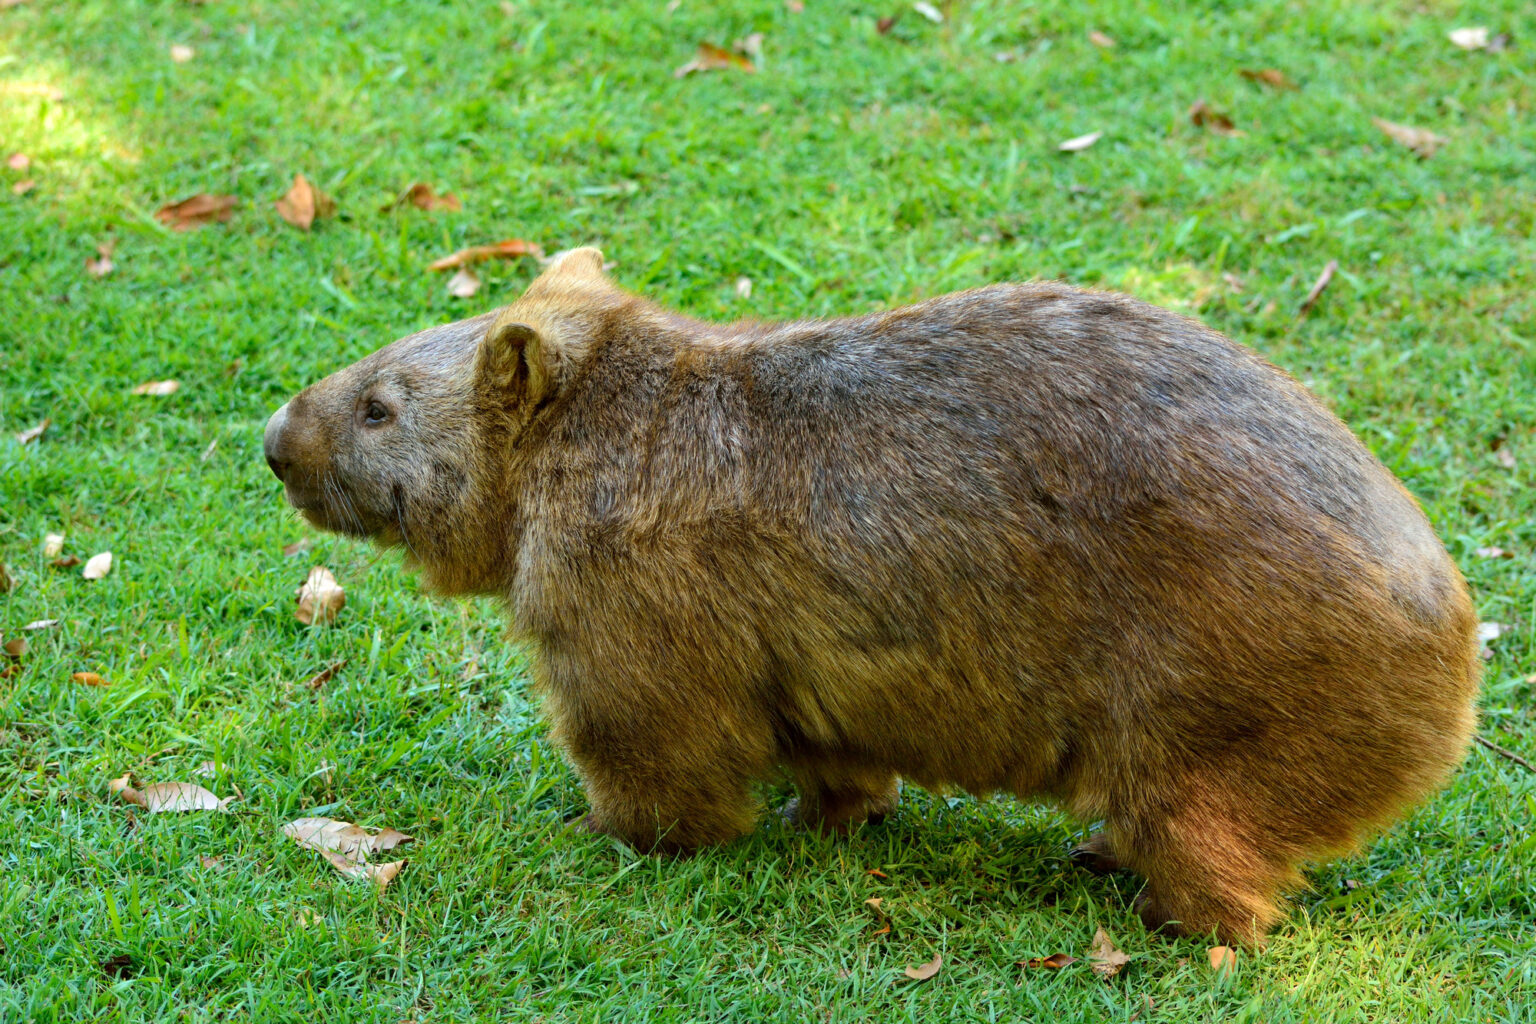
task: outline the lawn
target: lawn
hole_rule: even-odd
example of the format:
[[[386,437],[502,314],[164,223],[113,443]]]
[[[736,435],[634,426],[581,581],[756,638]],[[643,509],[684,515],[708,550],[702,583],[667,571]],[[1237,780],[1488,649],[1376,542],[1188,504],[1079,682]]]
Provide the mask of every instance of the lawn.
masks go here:
[[[294,391],[400,335],[508,302],[539,270],[532,258],[479,264],[480,294],[459,299],[426,264],[464,246],[521,237],[549,250],[600,244],[623,285],[707,319],[861,313],[984,282],[1045,277],[1127,292],[1193,315],[1255,348],[1316,390],[1418,497],[1502,634],[1489,642],[1481,732],[1494,743],[1536,761],[1536,19],[1524,0],[1205,5],[1197,17],[1152,3],[952,2],[938,24],[907,4],[674,3],[36,0],[0,10],[0,156],[27,155],[0,170],[0,558],[17,584],[0,598],[0,633],[31,642],[0,683],[0,1020],[359,1021],[1524,1021],[1536,1016],[1536,772],[1478,746],[1449,788],[1354,858],[1316,866],[1268,949],[1216,974],[1204,942],[1147,935],[1132,911],[1136,880],[1083,874],[1065,856],[1084,826],[1047,807],[914,791],[889,823],[837,841],[765,822],[753,837],[685,860],[648,859],[564,825],[585,809],[579,783],[548,742],[493,603],[428,600],[394,556],[308,530],[287,510],[260,454],[264,419]],[[304,814],[408,831],[407,865],[387,889],[344,878],[278,830]],[[143,783],[189,780],[241,798],[227,813],[144,814],[109,792],[108,781],[130,771]],[[329,565],[348,592],[335,626],[307,629],[293,618],[293,593],[311,565]],[[156,221],[159,207],[202,191],[239,197],[229,221],[178,233]],[[1058,952],[1083,957],[1100,926],[1132,960],[1117,976],[1021,965]],[[338,213],[301,232],[273,209],[298,172],[336,200]],[[704,40],[726,46],[761,32],[756,67],[673,76]],[[92,583],[43,555],[45,534],[65,535],[64,556],[114,552],[111,575]],[[462,211],[385,208],[415,181],[458,196]],[[1377,129],[1373,117],[1434,132],[1446,142],[1427,160]],[[1508,47],[1464,51],[1447,33],[1474,25],[1513,35]],[[1330,260],[1339,270],[1304,316],[1302,302]],[[1281,69],[1295,90],[1244,77],[1239,70]],[[131,395],[135,384],[177,379],[171,396]],[[918,983],[903,972],[939,954],[942,970]],[[1192,124],[1197,99],[1232,122]],[[339,661],[346,665],[316,690],[303,681]],[[1057,144],[1093,132],[1103,136],[1075,154]],[[111,273],[86,268],[110,244]]]

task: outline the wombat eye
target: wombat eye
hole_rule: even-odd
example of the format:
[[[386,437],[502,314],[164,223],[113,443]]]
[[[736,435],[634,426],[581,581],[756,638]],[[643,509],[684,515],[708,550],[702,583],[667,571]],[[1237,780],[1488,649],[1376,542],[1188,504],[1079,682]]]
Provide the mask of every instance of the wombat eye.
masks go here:
[[[365,412],[365,423],[369,425],[376,425],[385,421],[388,417],[388,410],[381,404],[375,401],[370,401]]]

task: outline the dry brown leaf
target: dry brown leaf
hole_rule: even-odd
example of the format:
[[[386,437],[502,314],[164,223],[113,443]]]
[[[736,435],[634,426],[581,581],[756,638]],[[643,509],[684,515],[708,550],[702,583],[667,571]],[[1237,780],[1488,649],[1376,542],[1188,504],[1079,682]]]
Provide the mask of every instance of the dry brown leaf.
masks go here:
[[[15,437],[18,443],[24,445],[32,442],[40,438],[51,423],[51,418],[45,418],[36,426],[16,433]]]
[[[44,558],[55,558],[62,552],[65,541],[63,534],[50,533],[45,536],[42,548],[42,554]]]
[[[76,672],[71,675],[71,681],[84,685],[99,687],[109,686],[112,685],[99,674],[94,672]]]
[[[531,256],[542,261],[545,252],[539,245],[520,239],[510,239],[493,244],[469,247],[437,260],[428,265],[428,269],[434,271],[454,269],[478,262],[499,258],[509,259],[524,256]]]
[[[1277,69],[1268,68],[1264,69],[1239,69],[1239,74],[1243,77],[1277,90],[1286,91],[1295,91],[1300,87],[1284,73]]]
[[[1208,949],[1208,957],[1211,968],[1219,973],[1235,969],[1237,957],[1236,950],[1226,946],[1216,946]]]
[[[119,778],[109,781],[109,789],[127,802],[144,808],[151,813],[209,810],[223,811],[234,798],[221,799],[202,787],[187,783],[176,782],[155,784],[137,790],[130,785],[130,774],[125,774]]]
[[[1021,965],[1030,968],[1049,969],[1053,970],[1062,968],[1076,962],[1078,958],[1065,953],[1057,953],[1043,958],[1034,958],[1024,961]]]
[[[1130,960],[1130,957],[1115,947],[1105,929],[1101,926],[1097,929],[1089,955],[1093,972],[1103,978],[1115,977]]]
[[[1448,33],[1449,39],[1457,46],[1465,50],[1473,50],[1488,49],[1490,40],[1490,33],[1486,27],[1465,27],[1452,30]]]
[[[55,559],[49,565],[55,569],[68,569],[80,564],[80,559],[76,556],[72,554]]]
[[[296,618],[305,625],[327,625],[333,622],[345,604],[345,592],[330,571],[323,567],[314,567],[310,571],[306,580],[296,591]]]
[[[282,550],[283,557],[290,557],[310,550],[312,546],[312,540],[309,538],[303,538],[284,546]]]
[[[761,61],[763,54],[764,33],[754,32],[734,42],[732,47],[734,51],[741,54],[754,61]]]
[[[1502,467],[1513,471],[1517,465],[1517,461],[1513,452],[1508,446],[1500,446],[1495,451],[1495,458]]]
[[[324,853],[333,853],[353,863],[367,862],[369,854],[388,851],[404,843],[413,842],[414,837],[387,827],[376,833],[369,833],[366,829],[351,823],[323,817],[309,817],[295,820],[282,827],[282,832],[304,847]]]
[[[803,13],[805,6],[803,0],[785,0],[785,5],[788,11],[793,14],[798,14]]]
[[[1483,643],[1489,643],[1497,639],[1508,631],[1509,627],[1504,624],[1494,621],[1485,621],[1479,623],[1477,627],[1477,639]]]
[[[16,637],[6,641],[3,645],[3,650],[6,656],[12,659],[19,660],[25,655],[29,645],[28,639],[22,637]]]
[[[144,382],[132,388],[129,393],[139,396],[168,396],[177,392],[181,388],[178,380],[161,380]]]
[[[176,203],[168,204],[157,211],[156,219],[174,231],[185,231],[204,226],[211,223],[229,221],[239,200],[235,196],[199,193]]]
[[[291,187],[284,196],[275,201],[276,208],[286,222],[305,231],[310,230],[315,220],[330,217],[335,213],[336,205],[330,197],[321,192],[302,174],[295,174]]]
[[[190,46],[183,44],[172,44],[169,49],[169,54],[174,63],[183,64],[189,62],[195,57],[195,50]]]
[[[304,686],[311,690],[318,690],[324,685],[343,667],[347,664],[347,660],[343,659],[330,665],[305,681]]]
[[[44,619],[31,621],[22,627],[23,631],[34,631],[55,628],[60,624],[61,620],[57,619]]]
[[[222,870],[223,864],[223,856],[217,856],[199,855],[200,866],[207,870]]]
[[[26,194],[34,189],[36,185],[35,179],[25,179],[14,183],[12,187],[13,193],[18,196]]]
[[[1339,266],[1338,260],[1330,260],[1321,273],[1299,308],[1298,316],[1308,313],[1331,281]]]
[[[888,875],[879,869],[875,868],[866,870],[866,875],[884,880],[888,880]]]
[[[447,290],[451,295],[461,298],[471,298],[480,290],[481,282],[475,273],[467,267],[460,267],[447,283]]]
[[[916,967],[908,966],[904,968],[904,972],[909,979],[921,982],[932,978],[939,972],[942,966],[942,955],[936,954],[931,961]]]
[[[673,71],[673,77],[680,78],[698,72],[733,69],[751,73],[756,71],[755,65],[744,55],[732,52],[712,43],[706,41],[699,43],[695,56],[692,60]]]
[[[0,563],[0,593],[7,593],[14,589],[15,582],[6,569],[3,563]]]
[[[1091,43],[1098,47],[1107,49],[1115,47],[1116,42],[1113,38],[1098,30],[1093,30],[1088,33],[1088,38]]]
[[[1449,140],[1428,130],[1391,122],[1378,117],[1372,117],[1373,124],[1395,141],[1409,148],[1422,159],[1429,159]]]
[[[11,169],[19,172],[23,172],[29,169],[31,165],[31,159],[28,154],[21,152],[15,152],[7,160],[7,166]]]
[[[1058,146],[1058,150],[1062,152],[1078,152],[1086,149],[1095,144],[1103,135],[1103,131],[1096,131],[1061,142]]]
[[[110,241],[96,245],[97,258],[89,258],[85,259],[85,269],[90,277],[99,279],[108,275],[115,269],[115,265],[111,257],[115,248],[115,243]]]
[[[354,862],[339,854],[328,851],[320,851],[322,855],[332,867],[345,876],[353,878],[367,878],[373,881],[381,890],[387,887],[407,862],[403,860],[376,865],[372,864]]]
[[[877,32],[882,35],[888,34],[900,18],[903,12],[899,9],[895,14],[877,19],[876,26]]]
[[[462,203],[455,193],[437,194],[431,185],[423,182],[415,182],[390,203],[381,208],[382,212],[390,212],[405,204],[409,204],[428,212],[441,210],[456,212],[462,210]]]
[[[1478,547],[1475,551],[1476,556],[1480,558],[1493,559],[1499,559],[1514,558],[1513,552],[1494,546],[1492,547]]]
[[[111,572],[113,564],[113,557],[111,551],[105,551],[97,554],[88,559],[82,571],[83,578],[92,581],[102,579]]]
[[[871,897],[864,901],[865,905],[871,908],[874,912],[883,916],[883,912],[882,908],[883,902],[883,897]]]
[[[753,284],[750,278],[743,276],[737,279],[734,287],[735,293],[738,298],[743,300],[750,299],[753,288]]]
[[[1203,127],[1218,134],[1230,137],[1243,136],[1245,133],[1238,129],[1227,115],[1209,106],[1203,99],[1199,99],[1189,108],[1188,115],[1192,123],[1198,127]]]

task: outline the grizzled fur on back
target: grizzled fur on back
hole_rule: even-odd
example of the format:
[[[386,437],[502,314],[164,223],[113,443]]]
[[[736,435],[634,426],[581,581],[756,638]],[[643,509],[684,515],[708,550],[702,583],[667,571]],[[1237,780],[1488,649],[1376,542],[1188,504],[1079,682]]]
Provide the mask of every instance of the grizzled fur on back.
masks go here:
[[[1147,922],[1254,943],[1279,916],[1276,899],[1303,860],[1347,850],[1437,787],[1465,754],[1477,685],[1475,617],[1463,582],[1412,498],[1342,424],[1287,375],[1202,325],[1126,297],[1046,284],[990,286],[863,318],[715,325],[672,314],[612,286],[594,249],[565,254],[509,308],[403,339],[297,395],[268,425],[267,454],[293,502],[318,524],[402,545],[438,591],[498,593],[530,649],[546,716],[588,790],[591,826],[642,847],[689,848],[748,832],[757,813],[753,785],[787,768],[798,785],[801,822],[843,829],[891,809],[900,777],[922,786],[1046,797],[1107,826],[1082,852],[1094,864],[1141,872]]]

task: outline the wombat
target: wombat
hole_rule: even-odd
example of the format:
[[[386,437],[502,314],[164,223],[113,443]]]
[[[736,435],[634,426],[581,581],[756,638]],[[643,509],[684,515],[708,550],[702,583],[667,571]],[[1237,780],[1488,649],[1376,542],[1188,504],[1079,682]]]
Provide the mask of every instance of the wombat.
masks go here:
[[[1475,614],[1463,580],[1413,499],[1385,467],[1294,379],[1203,325],[1129,298],[1050,283],[993,285],[859,318],[717,325],[669,312],[613,285],[595,248],[563,254],[510,307],[405,337],[297,394],[266,425],[264,453],[291,501],[314,525],[399,546],[436,592],[499,594],[529,655],[544,712],[591,799],[588,826],[644,849],[686,850],[750,832],[758,812],[755,784],[790,773],[804,825],[847,830],[894,807],[899,777],[924,787],[1046,798],[1105,828],[1078,852],[1093,865],[1133,869],[1147,880],[1138,907],[1147,925],[1261,944],[1302,861],[1347,851],[1438,787],[1465,756],[1479,678]]]

